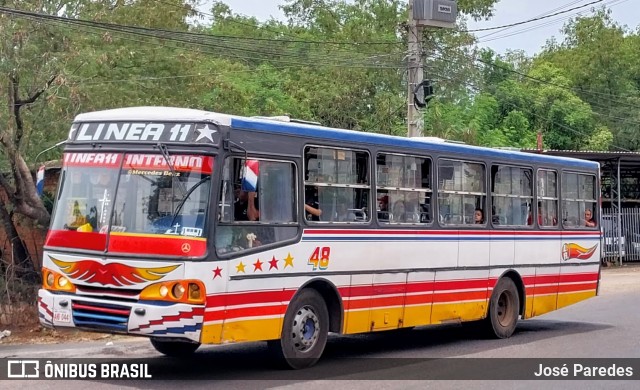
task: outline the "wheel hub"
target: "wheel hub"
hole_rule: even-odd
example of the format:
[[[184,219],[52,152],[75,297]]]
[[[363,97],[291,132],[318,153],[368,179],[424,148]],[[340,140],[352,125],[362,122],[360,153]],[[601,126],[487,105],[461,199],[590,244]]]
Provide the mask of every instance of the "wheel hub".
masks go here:
[[[304,306],[298,310],[293,320],[293,331],[292,336],[293,340],[293,344],[298,351],[303,352],[312,348],[317,341],[320,334],[319,320],[316,314],[310,306]]]

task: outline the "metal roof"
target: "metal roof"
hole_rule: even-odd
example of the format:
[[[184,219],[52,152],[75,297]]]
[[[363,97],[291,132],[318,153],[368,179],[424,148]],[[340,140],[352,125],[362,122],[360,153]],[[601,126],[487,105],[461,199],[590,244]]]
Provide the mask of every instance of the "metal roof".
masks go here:
[[[540,151],[536,149],[521,149],[524,152],[541,155],[553,156],[572,157],[602,163],[620,163],[620,167],[624,169],[640,169],[640,152],[624,151],[597,151],[575,150],[544,150]]]
[[[483,157],[508,159],[528,164],[537,163],[542,164],[546,163],[560,164],[566,166],[595,169],[598,165],[591,161],[574,158],[548,155],[538,155],[519,151],[504,150],[446,142],[437,141],[421,138],[412,138],[350,130],[332,128],[314,125],[280,122],[253,118],[237,117],[232,117],[231,126],[236,128],[282,134],[305,136],[336,141],[346,141],[365,144],[372,144],[382,146],[391,146],[402,147],[449,153],[455,153],[470,154]]]

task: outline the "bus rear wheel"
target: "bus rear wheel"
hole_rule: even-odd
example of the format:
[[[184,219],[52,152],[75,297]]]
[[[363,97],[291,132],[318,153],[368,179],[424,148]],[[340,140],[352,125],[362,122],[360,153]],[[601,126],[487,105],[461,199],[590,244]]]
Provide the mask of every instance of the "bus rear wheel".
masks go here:
[[[290,303],[285,316],[280,340],[273,340],[269,342],[269,348],[277,357],[281,366],[296,369],[306,368],[314,365],[320,358],[325,348],[328,335],[329,323],[328,309],[322,296],[315,289],[304,289],[298,293]]]
[[[160,338],[156,338],[149,338],[153,347],[159,352],[167,356],[174,357],[183,357],[188,356],[192,354],[199,348],[200,344],[186,341],[167,340]]]
[[[486,327],[489,334],[498,338],[508,338],[514,333],[517,323],[520,310],[520,306],[517,288],[512,278],[504,277],[499,280],[494,289],[490,300],[488,314],[486,321]]]

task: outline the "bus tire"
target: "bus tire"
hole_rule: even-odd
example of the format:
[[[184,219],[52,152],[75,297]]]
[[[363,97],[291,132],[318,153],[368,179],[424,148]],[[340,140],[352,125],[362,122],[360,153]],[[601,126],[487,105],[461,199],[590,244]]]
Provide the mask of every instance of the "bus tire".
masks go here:
[[[284,321],[280,340],[273,340],[268,343],[270,349],[275,355],[281,367],[294,369],[301,369],[313,366],[320,358],[326,345],[329,327],[329,316],[327,307],[323,298],[316,290],[308,288],[299,292],[289,304]]]
[[[503,277],[498,282],[493,290],[489,305],[488,314],[486,321],[486,327],[489,334],[497,338],[508,338],[514,333],[518,320],[520,309],[519,298],[517,288],[512,279],[508,277]]]
[[[188,356],[192,354],[199,348],[200,344],[192,342],[185,341],[167,340],[161,338],[152,337],[150,340],[153,347],[159,352],[167,356],[174,357],[183,357]]]

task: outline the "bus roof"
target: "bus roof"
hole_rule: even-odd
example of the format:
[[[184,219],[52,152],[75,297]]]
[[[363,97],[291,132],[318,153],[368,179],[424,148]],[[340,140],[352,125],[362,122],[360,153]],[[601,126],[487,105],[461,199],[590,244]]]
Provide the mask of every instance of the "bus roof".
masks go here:
[[[541,155],[525,152],[474,146],[456,143],[445,142],[429,137],[411,138],[327,127],[318,125],[290,122],[262,117],[258,118],[243,117],[193,109],[170,107],[129,107],[78,114],[73,122],[119,121],[137,120],[142,121],[211,121],[234,128],[239,128],[264,132],[308,137],[325,140],[344,141],[382,146],[391,146],[449,153],[464,154],[486,158],[493,158],[506,159],[528,164],[536,163],[541,164],[548,163],[559,164],[579,168],[596,169],[600,166],[597,162],[565,157]]]
[[[597,169],[600,165],[596,162],[572,158],[541,155],[525,152],[474,146],[431,139],[427,137],[411,138],[358,131],[339,129],[320,126],[251,118],[232,117],[231,123],[232,127],[274,133],[304,136],[320,139],[352,142],[361,144],[366,143],[381,146],[392,146],[450,153],[464,154],[472,156],[507,159],[529,164],[537,163],[541,164],[550,163],[582,168]]]

